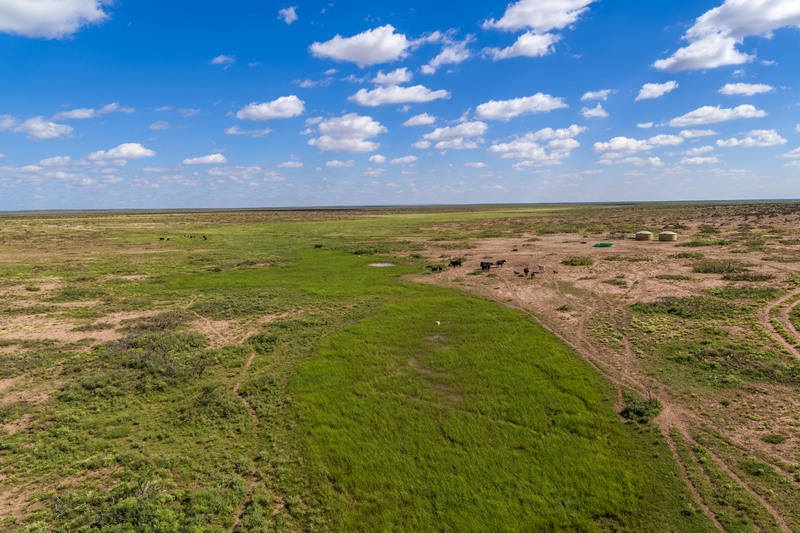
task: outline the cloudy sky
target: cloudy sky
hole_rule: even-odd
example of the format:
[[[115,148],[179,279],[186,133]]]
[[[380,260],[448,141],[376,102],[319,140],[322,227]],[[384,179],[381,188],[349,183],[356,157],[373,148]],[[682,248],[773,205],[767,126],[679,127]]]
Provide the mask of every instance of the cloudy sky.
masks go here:
[[[800,2],[796,0],[698,0],[650,1],[592,0],[444,1],[237,1],[158,2],[149,0],[0,0],[0,209],[227,207],[703,199],[800,198]]]

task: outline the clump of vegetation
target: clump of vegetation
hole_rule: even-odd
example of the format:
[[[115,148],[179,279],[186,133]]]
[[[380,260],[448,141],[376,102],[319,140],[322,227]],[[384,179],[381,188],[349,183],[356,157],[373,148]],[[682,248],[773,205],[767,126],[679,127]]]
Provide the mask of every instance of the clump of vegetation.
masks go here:
[[[684,318],[717,317],[726,317],[738,315],[740,311],[738,307],[716,298],[697,296],[690,296],[686,297],[665,297],[656,301],[635,303],[630,306],[632,310],[646,314],[670,314]]]
[[[561,264],[569,266],[590,266],[594,264],[594,259],[588,257],[576,256],[572,256],[566,258],[561,261]]]
[[[781,434],[766,434],[761,437],[762,441],[772,444],[780,444],[786,441],[789,437],[785,435]]]
[[[691,280],[692,278],[686,275],[672,274],[660,274],[655,276],[656,279],[669,280],[682,281],[687,280]]]
[[[727,259],[704,259],[694,264],[692,268],[695,273],[705,273],[722,274],[739,272],[747,270],[747,266],[739,261]]]
[[[651,257],[643,255],[633,255],[613,254],[602,256],[602,259],[608,261],[622,261],[635,263],[636,262],[646,262],[651,260]]]
[[[80,332],[101,331],[115,328],[114,327],[114,324],[107,322],[97,322],[83,325],[73,328],[73,331]]]
[[[741,272],[729,273],[724,275],[721,279],[728,281],[759,282],[772,280],[776,276],[768,274],[765,274],[747,271],[743,271]]]
[[[785,263],[789,263],[800,262],[800,259],[794,257],[780,256],[766,256],[761,258],[763,261],[774,262]]]
[[[674,254],[669,255],[670,258],[681,259],[705,259],[705,254],[698,252],[684,252],[680,253]]]
[[[32,284],[28,284],[25,286],[25,290],[31,292],[37,292],[41,290],[41,289],[38,285]]]
[[[728,286],[730,287],[719,288],[710,290],[709,293],[715,296],[725,299],[743,299],[766,300],[771,300],[776,298],[781,294],[782,290],[770,288]]]
[[[265,333],[260,333],[250,337],[247,341],[259,355],[265,355],[273,352],[278,342],[278,337],[274,335]]]
[[[620,413],[625,418],[631,421],[643,424],[648,423],[660,413],[663,407],[661,403],[657,398],[649,397],[645,399],[634,391],[627,390],[623,392],[623,398],[625,405]]]
[[[190,317],[189,313],[181,310],[170,310],[153,316],[133,320],[124,323],[123,331],[128,331],[141,333],[152,332],[157,332],[174,330],[185,323]]]
[[[603,283],[615,286],[623,287],[627,287],[627,283],[624,279],[612,278],[613,279],[604,280]]]
[[[574,307],[568,304],[565,304],[560,306],[555,310],[562,312],[570,312],[574,310]]]
[[[107,295],[105,291],[97,287],[89,286],[70,286],[62,289],[51,301],[58,302],[86,301],[103,299]]]
[[[735,242],[727,239],[699,238],[694,240],[680,243],[675,246],[678,247],[697,247],[718,246],[722,246],[730,244]]]

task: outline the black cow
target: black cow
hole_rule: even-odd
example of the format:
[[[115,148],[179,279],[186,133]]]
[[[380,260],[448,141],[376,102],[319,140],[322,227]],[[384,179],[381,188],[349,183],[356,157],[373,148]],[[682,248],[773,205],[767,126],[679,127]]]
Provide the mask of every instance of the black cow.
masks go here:
[[[159,240],[162,241],[166,240],[166,238],[164,237],[159,237]]]
[[[462,260],[458,259],[452,259],[451,261],[450,259],[449,266],[452,267],[460,267],[462,264]]]
[[[480,264],[481,270],[485,272],[490,270],[492,265],[492,263],[490,262],[480,262]]]
[[[501,266],[507,262],[505,259],[503,259],[495,262],[496,266],[500,267]]]
[[[525,267],[523,270],[525,276],[527,277],[528,273],[529,275],[530,269],[527,267]]]
[[[203,235],[203,240],[208,240],[207,236],[205,235]]]
[[[324,246],[320,244],[315,244],[314,247],[316,249],[320,249]]]

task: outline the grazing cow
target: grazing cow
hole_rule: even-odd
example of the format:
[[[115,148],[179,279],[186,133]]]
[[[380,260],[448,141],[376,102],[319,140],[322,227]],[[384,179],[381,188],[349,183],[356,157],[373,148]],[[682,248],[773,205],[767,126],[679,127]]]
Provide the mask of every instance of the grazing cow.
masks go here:
[[[207,236],[205,235],[203,235],[203,240],[208,240]]]
[[[514,271],[514,274],[518,276],[521,276],[520,272],[516,271]]]
[[[505,259],[502,259],[495,262],[496,266],[500,267],[507,262]]]
[[[162,241],[166,240],[165,237],[159,237],[159,240]]]
[[[513,252],[517,252],[518,250],[518,248],[513,248],[512,250]]]
[[[450,259],[449,266],[452,267],[460,267],[462,264],[462,260],[458,259],[452,259],[451,261]]]
[[[482,271],[486,272],[490,270],[492,265],[492,263],[490,262],[480,262],[480,266]]]
[[[324,246],[321,244],[315,244],[314,247],[316,249],[320,249]]]
[[[525,276],[527,277],[528,273],[529,275],[530,269],[527,267],[525,267],[523,270]]]

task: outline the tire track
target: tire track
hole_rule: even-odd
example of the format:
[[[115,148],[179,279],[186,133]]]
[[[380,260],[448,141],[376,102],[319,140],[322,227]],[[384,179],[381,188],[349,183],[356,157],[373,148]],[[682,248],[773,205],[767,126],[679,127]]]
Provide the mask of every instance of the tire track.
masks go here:
[[[788,350],[793,357],[800,359],[800,351],[797,347],[782,336],[772,323],[771,319],[773,310],[796,297],[800,295],[800,289],[797,289],[759,309],[758,314],[759,322],[776,342]],[[800,302],[799,301],[781,310],[776,317],[783,327],[793,336],[795,341],[800,343],[800,333],[789,318],[789,314]]]

